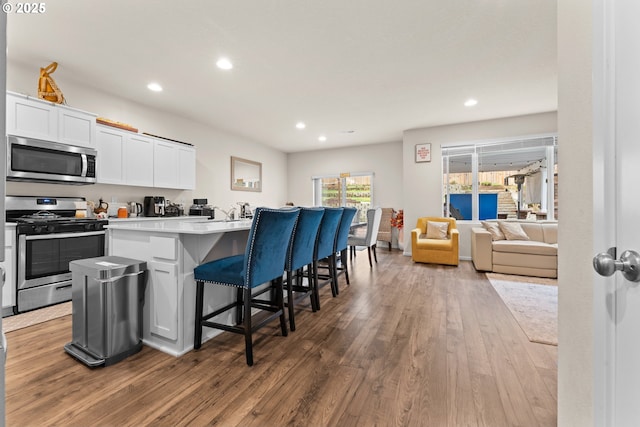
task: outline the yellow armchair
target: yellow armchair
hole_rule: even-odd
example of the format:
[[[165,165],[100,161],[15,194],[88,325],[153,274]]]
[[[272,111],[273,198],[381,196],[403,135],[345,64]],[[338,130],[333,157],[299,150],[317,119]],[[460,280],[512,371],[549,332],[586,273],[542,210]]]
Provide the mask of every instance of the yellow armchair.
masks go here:
[[[412,255],[412,261],[417,262],[452,265],[458,266],[459,262],[459,231],[457,230],[455,218],[433,217],[422,217],[418,218],[416,228],[411,231]],[[448,223],[446,239],[439,239],[427,238],[427,225],[428,221]]]

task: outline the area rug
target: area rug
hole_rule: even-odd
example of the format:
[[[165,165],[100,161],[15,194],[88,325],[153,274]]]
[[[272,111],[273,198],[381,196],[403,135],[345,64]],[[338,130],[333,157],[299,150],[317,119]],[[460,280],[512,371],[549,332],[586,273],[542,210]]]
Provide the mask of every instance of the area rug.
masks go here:
[[[65,303],[59,304],[8,317],[2,318],[2,329],[4,333],[13,331],[51,320],[57,318],[72,314],[72,302],[67,302]]]
[[[490,273],[486,273],[487,277],[492,285],[499,295],[531,342],[553,345],[557,345],[557,280],[551,279],[528,277]]]

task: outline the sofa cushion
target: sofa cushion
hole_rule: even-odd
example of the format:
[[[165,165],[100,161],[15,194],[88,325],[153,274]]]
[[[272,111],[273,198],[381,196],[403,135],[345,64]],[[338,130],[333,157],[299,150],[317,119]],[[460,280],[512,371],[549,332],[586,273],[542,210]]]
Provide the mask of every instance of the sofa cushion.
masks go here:
[[[557,244],[557,233],[558,227],[556,223],[551,223],[547,224],[541,224],[542,228],[544,237],[544,242],[550,244]]]
[[[520,223],[516,222],[499,221],[498,223],[501,230],[504,234],[507,240],[530,240],[528,236],[524,231]]]
[[[543,230],[540,223],[532,222],[520,222],[521,226],[524,232],[526,233],[530,240],[541,242],[544,242]]]
[[[416,244],[418,249],[433,250],[438,250],[451,251],[453,247],[453,239],[432,239],[426,238],[426,234],[423,234],[418,237]]]
[[[524,267],[538,269],[557,269],[557,257],[540,255],[515,253],[499,252],[493,252],[493,270],[497,272],[497,266],[501,266]]]
[[[449,224],[448,222],[427,221],[426,237],[429,239],[447,239]]]
[[[510,241],[507,240],[503,241],[499,241],[493,242],[492,246],[494,252],[503,252],[525,254],[529,254],[553,256],[557,256],[557,245],[551,245],[541,242],[531,240],[525,241]]]
[[[497,222],[481,221],[481,223],[486,231],[487,231],[491,234],[492,238],[493,241],[504,240],[506,239],[504,234],[501,230],[498,223]]]

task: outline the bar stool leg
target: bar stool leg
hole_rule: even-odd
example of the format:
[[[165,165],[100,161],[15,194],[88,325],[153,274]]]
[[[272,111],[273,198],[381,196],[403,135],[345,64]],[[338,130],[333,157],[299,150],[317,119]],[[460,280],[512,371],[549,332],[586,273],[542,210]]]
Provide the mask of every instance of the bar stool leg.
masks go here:
[[[348,270],[348,266],[346,260],[346,254],[347,250],[345,249],[341,251],[341,256],[340,254],[341,262],[342,264],[345,272],[345,276],[347,285],[350,285]]]
[[[287,303],[289,318],[290,330],[294,332],[296,328],[295,325],[294,302],[293,292],[292,287],[293,287],[293,283],[292,277],[293,273],[287,270],[287,280],[286,284],[287,290],[287,297],[288,295]],[[297,282],[297,277],[296,280]]]
[[[307,265],[308,286],[310,290],[309,294],[310,296],[310,301],[312,312],[316,312],[317,308],[315,302],[315,297],[316,281],[312,273],[313,269],[313,261],[312,264]],[[301,271],[301,275],[304,273],[304,267]]]
[[[237,288],[236,303],[236,324],[240,326],[243,322],[243,289],[241,288]]]
[[[201,347],[202,337],[202,323],[201,319],[202,315],[203,307],[204,282],[200,281],[196,281],[196,303],[195,318],[194,345],[194,349],[198,349]]]
[[[328,261],[328,266],[329,274],[331,282],[332,296],[335,297],[339,294],[338,284],[337,277],[337,262],[335,253],[330,255]]]
[[[281,313],[280,316],[280,321],[281,331],[283,336],[288,336],[288,331],[286,323],[286,318],[284,305],[283,298],[283,281],[282,277],[278,277],[275,282],[276,288],[276,303]],[[293,306],[293,304],[290,305]]]
[[[252,296],[251,289],[245,289],[244,296],[244,321],[243,325],[245,338],[245,347],[246,359],[247,365],[252,366],[253,364],[252,339],[251,311],[251,302]]]
[[[319,289],[318,288],[319,284],[318,277],[318,269],[317,260],[314,260],[313,263],[312,273],[314,278],[314,287],[313,296],[315,303],[316,311],[319,311],[320,309]]]

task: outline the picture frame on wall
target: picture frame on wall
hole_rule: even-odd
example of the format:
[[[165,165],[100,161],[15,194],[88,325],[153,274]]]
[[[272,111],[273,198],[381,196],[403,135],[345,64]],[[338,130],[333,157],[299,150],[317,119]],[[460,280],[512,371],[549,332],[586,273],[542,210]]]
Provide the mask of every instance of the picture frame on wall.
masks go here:
[[[431,143],[425,143],[423,144],[415,144],[415,163],[426,162],[431,162]]]

